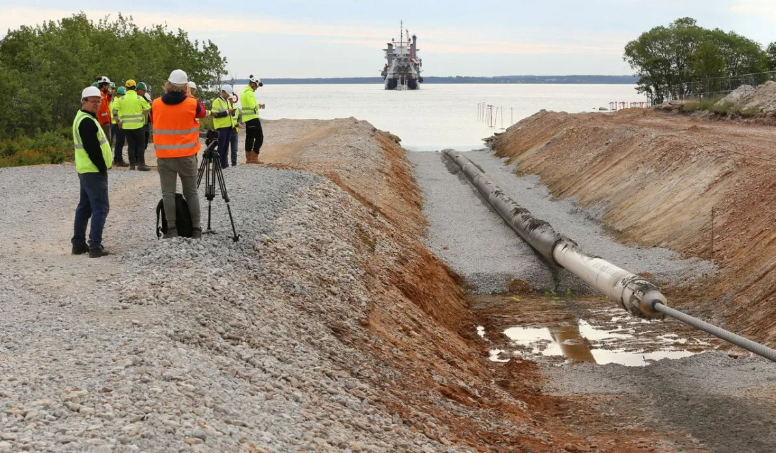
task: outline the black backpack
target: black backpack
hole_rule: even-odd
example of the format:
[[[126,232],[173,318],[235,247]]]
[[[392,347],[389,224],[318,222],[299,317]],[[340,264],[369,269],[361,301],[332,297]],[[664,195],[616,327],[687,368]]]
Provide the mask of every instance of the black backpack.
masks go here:
[[[185,237],[191,237],[192,235],[193,227],[188,204],[182,194],[176,192],[175,196],[176,210],[176,227],[178,236]],[[156,209],[157,223],[156,222],[157,237],[159,238],[168,231],[168,226],[165,214],[163,200],[163,199],[159,201]]]

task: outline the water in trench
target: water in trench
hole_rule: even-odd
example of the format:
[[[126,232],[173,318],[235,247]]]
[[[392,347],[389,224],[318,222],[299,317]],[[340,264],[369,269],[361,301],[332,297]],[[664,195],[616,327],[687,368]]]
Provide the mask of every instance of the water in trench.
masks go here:
[[[713,348],[714,339],[706,334],[674,321],[648,321],[631,316],[606,298],[591,298],[569,301],[553,298],[510,296],[472,296],[472,306],[484,324],[477,327],[477,334],[489,343],[489,359],[495,362],[507,362],[517,358],[535,361],[558,363],[594,363],[602,365],[612,363],[628,366],[646,366],[658,360],[687,357]]]

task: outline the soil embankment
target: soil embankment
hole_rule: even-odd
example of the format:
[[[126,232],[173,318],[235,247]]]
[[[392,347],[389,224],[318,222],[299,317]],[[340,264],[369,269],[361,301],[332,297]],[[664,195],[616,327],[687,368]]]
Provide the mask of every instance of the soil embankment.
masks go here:
[[[671,297],[669,303],[687,307],[734,331],[741,332],[772,347],[776,346],[776,230],[772,227],[776,216],[776,163],[776,131],[771,127],[712,121],[659,113],[648,110],[627,110],[612,114],[568,114],[543,111],[516,124],[494,139],[493,146],[497,154],[517,164],[519,174],[537,174],[556,197],[574,197],[579,204],[598,213],[598,218],[622,241],[649,247],[658,246],[674,249],[686,257],[699,257],[712,260],[721,268],[716,275],[691,286],[663,285]]]

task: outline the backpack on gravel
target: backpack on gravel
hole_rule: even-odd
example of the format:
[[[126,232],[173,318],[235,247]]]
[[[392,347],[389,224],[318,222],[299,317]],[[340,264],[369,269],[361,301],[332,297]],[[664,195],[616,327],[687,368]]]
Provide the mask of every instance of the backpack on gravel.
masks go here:
[[[192,237],[193,226],[188,204],[182,194],[176,192],[175,196],[176,212],[176,226],[177,232],[180,237]],[[159,238],[168,231],[168,226],[165,214],[163,199],[159,201],[156,210],[156,214],[157,220],[156,225],[157,237]]]

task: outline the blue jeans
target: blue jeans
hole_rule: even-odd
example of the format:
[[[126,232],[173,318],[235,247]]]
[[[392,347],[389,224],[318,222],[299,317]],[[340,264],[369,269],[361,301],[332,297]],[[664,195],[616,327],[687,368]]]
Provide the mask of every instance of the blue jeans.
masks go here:
[[[78,175],[80,182],[80,200],[75,212],[74,235],[71,241],[73,245],[78,245],[86,242],[85,235],[88,222],[91,218],[91,227],[89,235],[89,245],[91,250],[97,250],[101,248],[103,228],[109,211],[108,184],[108,173],[85,173]]]
[[[234,128],[231,133],[230,140],[231,163],[232,167],[237,165],[238,141],[239,141],[238,130]]]
[[[228,154],[232,131],[231,127],[226,127],[217,129],[218,133],[218,144],[217,151],[219,155],[220,162],[221,168],[227,168],[229,165]]]

